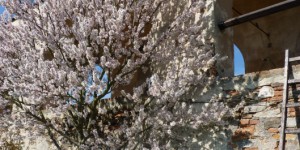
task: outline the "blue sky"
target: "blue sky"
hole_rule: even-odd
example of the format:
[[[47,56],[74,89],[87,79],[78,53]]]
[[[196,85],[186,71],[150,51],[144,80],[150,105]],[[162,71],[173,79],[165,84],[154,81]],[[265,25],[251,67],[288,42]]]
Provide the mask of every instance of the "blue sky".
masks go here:
[[[4,11],[4,7],[0,6],[0,13],[1,15]]]
[[[111,93],[107,94],[101,99],[103,99],[111,98]],[[97,71],[101,72],[104,70],[99,66],[97,64],[96,69]],[[107,75],[105,73],[104,77],[104,81],[107,81],[108,79]]]
[[[235,76],[240,75],[246,74],[245,73],[245,66],[243,56],[240,50],[239,49],[235,44],[234,47],[234,74]]]

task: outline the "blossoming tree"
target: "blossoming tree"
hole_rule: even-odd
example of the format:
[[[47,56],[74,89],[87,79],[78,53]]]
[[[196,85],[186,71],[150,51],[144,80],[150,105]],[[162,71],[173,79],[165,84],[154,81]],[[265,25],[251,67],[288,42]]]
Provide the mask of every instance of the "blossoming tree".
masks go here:
[[[31,2],[12,0],[8,0],[1,3],[8,9],[2,16],[0,27],[0,105],[2,110],[0,123],[12,140],[20,140],[26,137],[34,138],[42,133],[49,136],[56,148],[61,149],[66,144],[83,149],[95,148],[130,149],[144,148],[153,149],[168,149],[175,140],[183,145],[188,140],[177,135],[174,128],[185,127],[196,129],[203,125],[219,121],[228,112],[225,105],[217,105],[200,113],[192,113],[193,102],[189,96],[190,91],[195,87],[203,87],[213,81],[215,75],[210,73],[214,66],[217,57],[214,53],[211,42],[204,31],[208,27],[203,14],[206,6],[206,0],[189,1],[176,15],[170,15],[167,22],[161,16],[165,12],[171,13],[171,8],[176,7],[172,1],[160,0],[53,0]],[[102,99],[105,95],[112,93],[112,99]],[[199,23],[194,23],[196,13]],[[7,110],[13,107],[13,113]],[[8,137],[2,135],[2,141]],[[102,69],[96,69],[99,65]]]

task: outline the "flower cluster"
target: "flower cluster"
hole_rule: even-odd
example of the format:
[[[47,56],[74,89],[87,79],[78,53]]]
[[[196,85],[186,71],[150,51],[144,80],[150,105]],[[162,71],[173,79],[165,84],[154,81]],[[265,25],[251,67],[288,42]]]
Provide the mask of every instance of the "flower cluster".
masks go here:
[[[1,1],[7,10],[2,16],[0,26],[0,109],[5,106],[14,105],[14,113],[3,114],[0,124],[10,128],[9,132],[14,132],[14,138],[24,138],[28,136],[27,132],[32,130],[31,138],[45,132],[49,136],[55,146],[59,149],[65,142],[82,149],[94,148],[113,149],[130,148],[167,149],[172,146],[172,141],[180,140],[183,144],[186,139],[178,139],[173,130],[177,127],[189,127],[197,129],[201,125],[219,121],[229,111],[226,106],[216,106],[217,112],[209,108],[210,120],[206,113],[196,114],[192,111],[192,102],[188,94],[196,87],[205,87],[213,81],[214,77],[207,72],[214,67],[217,57],[214,53],[211,39],[206,31],[209,27],[204,10],[207,2],[204,0],[192,1],[183,5],[178,10],[172,1],[158,0],[65,0],[50,0],[44,1],[38,0],[33,3],[25,1]],[[102,98],[111,92],[114,98],[103,100]],[[136,76],[143,74],[148,74],[140,79]],[[201,21],[195,22],[195,17]],[[15,129],[23,129],[23,132]],[[101,70],[96,68],[100,66]]]

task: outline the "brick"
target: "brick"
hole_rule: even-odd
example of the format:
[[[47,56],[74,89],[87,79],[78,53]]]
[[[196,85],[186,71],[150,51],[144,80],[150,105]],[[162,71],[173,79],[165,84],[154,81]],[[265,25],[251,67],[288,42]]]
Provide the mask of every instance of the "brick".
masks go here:
[[[268,132],[273,133],[279,133],[279,129],[277,128],[270,128],[269,127]]]
[[[297,110],[295,108],[291,107],[289,109],[288,107],[288,112],[295,112]]]
[[[258,147],[249,147],[247,148],[243,148],[243,150],[258,150]]]
[[[288,117],[296,117],[296,112],[288,112]]]
[[[244,133],[251,133],[249,134],[253,135],[255,130],[255,126],[252,125],[250,126],[245,127],[239,129],[242,129],[240,131]]]
[[[276,102],[281,102],[283,98],[282,96],[275,96],[271,98],[270,97],[269,101]]]
[[[272,137],[273,138],[277,140],[281,139],[280,138],[280,134],[273,134]]]
[[[261,101],[268,102],[282,102],[282,96],[274,96],[272,97],[261,99]]]
[[[248,125],[250,123],[250,119],[241,119],[240,121],[240,125],[243,126]]]
[[[298,137],[297,136],[296,134],[295,134],[286,134],[286,140],[293,140]],[[281,139],[280,138],[280,134],[275,134],[271,136],[273,137],[273,138],[277,140]]]
[[[278,86],[280,87],[274,87],[273,89],[276,91],[283,91],[283,86]]]
[[[253,114],[244,114],[242,117],[242,119],[251,119],[253,116]]]
[[[288,115],[287,113],[288,117],[295,117],[296,116],[296,112],[297,113],[298,116],[300,114],[298,113],[296,111],[295,108],[288,108]]]
[[[239,94],[239,92],[235,90],[231,90],[233,91],[227,91],[227,95],[228,94],[232,96],[235,96]]]
[[[250,120],[249,123],[251,125],[255,125],[259,123],[259,120]]]
[[[283,95],[283,91],[274,91],[274,96],[282,96]]]
[[[299,117],[300,116],[300,112],[288,112],[288,117]]]
[[[246,139],[248,139],[252,138],[253,135],[255,131],[255,127],[254,125],[250,125],[250,126],[243,127],[236,130],[233,135],[232,137],[232,141],[238,141]]]

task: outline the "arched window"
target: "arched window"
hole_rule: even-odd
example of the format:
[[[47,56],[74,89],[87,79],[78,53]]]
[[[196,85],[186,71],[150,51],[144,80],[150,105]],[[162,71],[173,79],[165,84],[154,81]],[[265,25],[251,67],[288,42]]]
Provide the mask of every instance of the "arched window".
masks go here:
[[[239,48],[234,44],[234,75],[236,76],[245,74],[245,65],[243,56]]]

